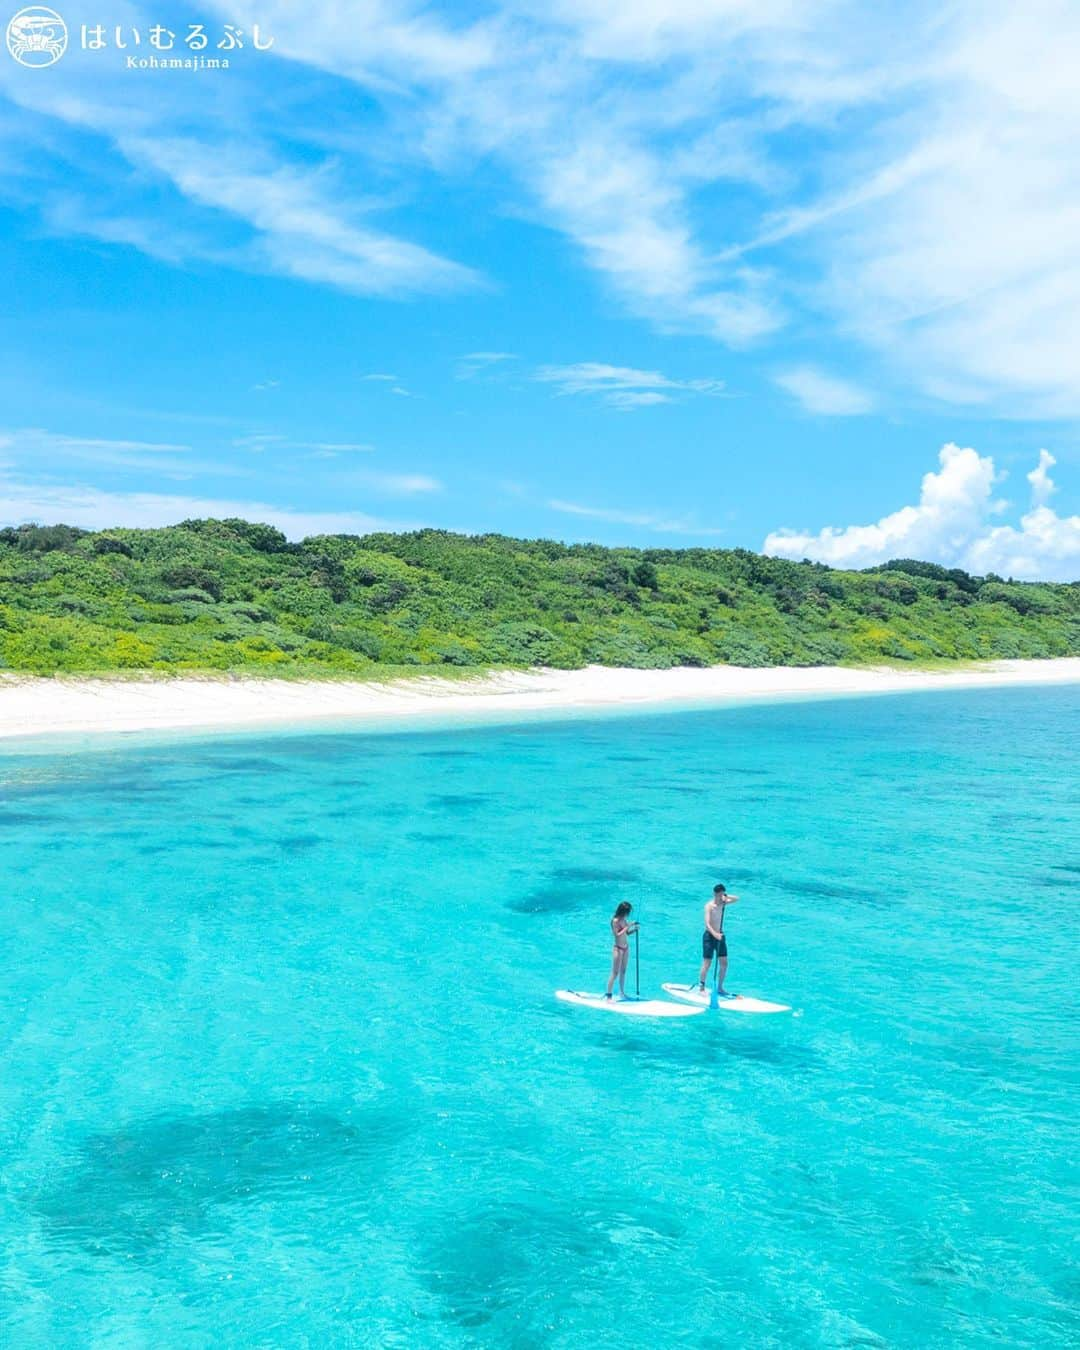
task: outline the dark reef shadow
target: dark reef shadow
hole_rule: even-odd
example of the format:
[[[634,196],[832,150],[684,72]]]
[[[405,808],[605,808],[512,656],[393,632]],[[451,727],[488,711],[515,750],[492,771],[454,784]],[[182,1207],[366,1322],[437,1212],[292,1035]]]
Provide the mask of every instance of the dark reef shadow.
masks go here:
[[[823,1065],[821,1057],[806,1045],[789,1039],[784,1028],[771,1032],[706,1025],[706,1018],[719,1019],[733,1014],[707,1013],[692,1022],[692,1034],[679,1038],[649,1039],[640,1035],[597,1034],[589,1039],[605,1052],[630,1055],[655,1069],[693,1070],[726,1077],[725,1059],[737,1059],[766,1064],[789,1073],[809,1072]]]
[[[600,1297],[609,1280],[614,1279],[621,1251],[607,1234],[602,1217],[586,1224],[567,1200],[529,1198],[509,1200],[501,1196],[473,1206],[458,1215],[433,1239],[425,1233],[417,1276],[442,1309],[439,1320],[473,1332],[485,1328],[485,1344],[493,1334],[505,1332],[510,1339],[496,1343],[535,1348],[549,1343],[539,1324],[551,1318],[550,1300],[563,1295],[566,1271],[572,1271]],[[533,1317],[538,1319],[534,1332],[528,1328]]]
[[[891,902],[885,894],[866,887],[857,887],[838,882],[804,878],[795,880],[778,878],[777,883],[785,890],[797,896],[813,896],[827,899],[850,900],[880,908],[888,907]]]
[[[159,1246],[176,1230],[190,1238],[222,1224],[216,1213],[231,1206],[286,1204],[310,1195],[314,1181],[323,1195],[362,1194],[386,1164],[401,1138],[410,1132],[410,1113],[385,1108],[349,1109],[344,1114],[283,1101],[198,1114],[179,1113],[148,1118],[116,1131],[86,1138],[74,1160],[54,1173],[44,1187],[22,1198],[28,1209],[41,1221],[47,1245],[135,1260],[150,1260]]]
[[[494,800],[494,794],[486,793],[446,793],[433,795],[428,801],[428,806],[436,808],[474,809],[484,805]]]
[[[554,880],[576,883],[625,883],[641,881],[641,873],[635,869],[565,866],[551,869],[550,875]]]
[[[543,888],[505,902],[505,908],[513,913],[525,915],[562,914],[578,912],[595,906],[597,901],[594,889],[568,886]]]
[[[293,835],[283,836],[273,841],[283,850],[287,852],[301,852],[310,850],[328,841],[322,836],[310,833],[301,833]]]

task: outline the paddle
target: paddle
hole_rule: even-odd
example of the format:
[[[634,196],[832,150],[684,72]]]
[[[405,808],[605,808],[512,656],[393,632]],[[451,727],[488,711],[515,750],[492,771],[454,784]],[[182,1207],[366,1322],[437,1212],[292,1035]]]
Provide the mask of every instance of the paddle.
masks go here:
[[[714,974],[713,989],[711,993],[709,1005],[711,1009],[717,1009],[719,1005],[720,956],[718,950],[714,954]],[[724,921],[726,914],[726,905],[721,907],[720,914],[719,930],[722,937],[724,932]]]
[[[635,928],[634,936],[635,940],[634,944],[635,962],[635,997],[640,997],[640,975],[639,952],[639,928]]]

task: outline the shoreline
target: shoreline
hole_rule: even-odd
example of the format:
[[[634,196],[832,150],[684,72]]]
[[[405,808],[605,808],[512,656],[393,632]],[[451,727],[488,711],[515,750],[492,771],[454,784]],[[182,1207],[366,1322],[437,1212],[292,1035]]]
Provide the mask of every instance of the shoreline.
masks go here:
[[[405,726],[423,720],[512,721],[517,714],[623,710],[680,706],[710,707],[738,703],[987,687],[1080,683],[1080,657],[1039,660],[1005,660],[937,670],[908,670],[892,667],[717,667],[646,670],[592,666],[572,671],[548,669],[498,672],[464,681],[425,675],[384,683],[194,677],[151,679],[0,677],[0,741],[79,735],[225,730],[352,719],[383,726]]]

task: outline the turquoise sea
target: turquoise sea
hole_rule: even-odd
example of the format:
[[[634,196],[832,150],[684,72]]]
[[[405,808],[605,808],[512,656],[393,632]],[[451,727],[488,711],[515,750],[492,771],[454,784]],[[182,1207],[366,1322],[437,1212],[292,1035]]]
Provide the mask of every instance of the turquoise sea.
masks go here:
[[[1076,902],[1080,870],[1080,687],[936,693],[384,734],[328,728],[0,753],[0,865],[4,900],[0,989],[0,1342],[11,1347],[363,1346],[412,1347],[1066,1347],[1079,1343]],[[601,988],[608,972],[610,911],[625,897],[641,921],[641,992],[696,974],[704,902],[718,879],[742,897],[728,916],[732,988],[794,1004],[795,1017],[739,1019],[723,1012],[655,1024],[559,1005],[555,987]]]

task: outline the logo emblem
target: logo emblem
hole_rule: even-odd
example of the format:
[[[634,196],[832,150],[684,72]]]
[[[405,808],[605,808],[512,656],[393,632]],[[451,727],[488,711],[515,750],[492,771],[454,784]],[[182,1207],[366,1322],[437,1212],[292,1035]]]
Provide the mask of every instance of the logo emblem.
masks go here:
[[[25,67],[38,68],[52,65],[62,57],[68,45],[67,27],[61,16],[52,9],[42,6],[30,6],[16,13],[7,26],[7,46],[12,57]]]

